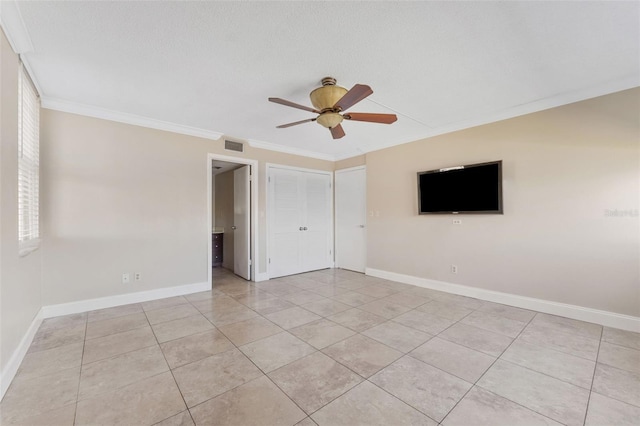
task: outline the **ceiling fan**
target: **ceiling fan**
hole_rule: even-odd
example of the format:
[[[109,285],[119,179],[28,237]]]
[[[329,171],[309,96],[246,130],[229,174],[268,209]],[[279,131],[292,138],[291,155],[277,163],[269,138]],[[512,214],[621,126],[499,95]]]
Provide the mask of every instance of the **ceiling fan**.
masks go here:
[[[368,85],[357,84],[348,91],[344,88],[336,85],[336,78],[326,77],[322,79],[322,86],[310,92],[311,103],[316,108],[312,108],[279,98],[269,98],[268,101],[319,114],[317,117],[281,125],[276,128],[285,128],[309,122],[316,121],[324,127],[329,128],[334,139],[341,138],[346,135],[341,125],[343,118],[347,120],[389,124],[395,122],[398,117],[394,114],[364,113],[344,113],[344,111],[373,93],[372,89]]]

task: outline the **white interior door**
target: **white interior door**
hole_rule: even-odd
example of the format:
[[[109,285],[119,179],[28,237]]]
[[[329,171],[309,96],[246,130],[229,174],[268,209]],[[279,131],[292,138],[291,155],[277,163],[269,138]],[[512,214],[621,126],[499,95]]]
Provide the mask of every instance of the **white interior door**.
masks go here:
[[[250,267],[250,170],[250,166],[244,166],[234,171],[234,273],[248,280],[251,280]]]
[[[293,170],[270,168],[269,173],[270,221],[269,236],[270,240],[269,263],[269,274],[272,278],[299,273],[301,269],[301,258],[303,213],[300,207],[302,190],[298,172]]]
[[[341,268],[364,273],[366,264],[366,169],[364,167],[335,172],[336,228],[336,266]]]

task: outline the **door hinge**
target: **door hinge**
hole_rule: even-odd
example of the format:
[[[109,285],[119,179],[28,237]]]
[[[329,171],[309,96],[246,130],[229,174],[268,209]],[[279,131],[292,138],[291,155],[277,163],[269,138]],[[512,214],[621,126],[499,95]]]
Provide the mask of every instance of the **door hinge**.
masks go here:
[[[250,258],[248,261],[248,265],[251,266],[252,265],[252,261]]]
[[[270,257],[268,261],[269,261],[270,264],[271,262],[271,258]]]
[[[329,252],[330,256],[332,253],[331,249]]]
[[[269,175],[268,180],[268,182],[271,182],[271,178]]]

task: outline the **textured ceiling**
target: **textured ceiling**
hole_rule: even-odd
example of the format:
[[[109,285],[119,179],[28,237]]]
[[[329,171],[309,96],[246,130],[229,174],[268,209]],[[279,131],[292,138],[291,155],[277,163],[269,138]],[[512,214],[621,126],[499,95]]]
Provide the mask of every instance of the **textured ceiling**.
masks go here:
[[[267,142],[336,159],[441,133],[501,119],[640,85],[640,4],[636,2],[145,2],[29,2],[16,3],[33,49],[23,55],[42,92],[44,106],[62,104],[68,108],[95,107],[223,134],[230,138]],[[332,76],[348,89],[356,83],[370,84],[375,94],[350,109],[359,112],[397,113],[399,120],[391,125],[343,122],[347,137],[333,141],[328,130],[314,123],[278,130],[274,126],[311,117],[311,113],[267,102],[267,97],[279,97],[310,106],[308,94],[324,76]]]

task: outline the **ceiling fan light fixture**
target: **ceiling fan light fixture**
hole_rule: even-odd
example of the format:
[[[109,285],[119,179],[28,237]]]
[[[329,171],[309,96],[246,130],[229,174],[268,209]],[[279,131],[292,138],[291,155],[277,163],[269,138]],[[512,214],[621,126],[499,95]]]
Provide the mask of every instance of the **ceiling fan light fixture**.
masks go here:
[[[342,122],[343,118],[339,113],[331,112],[325,112],[318,116],[316,121],[324,127],[327,128],[333,128],[338,125]]]
[[[310,97],[313,106],[318,110],[322,111],[332,109],[337,102],[347,93],[347,89],[336,85],[336,80],[331,77],[325,77],[322,81],[323,86],[316,89],[311,92]]]

